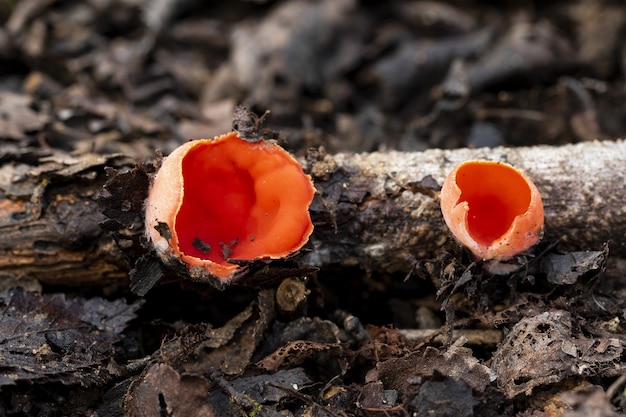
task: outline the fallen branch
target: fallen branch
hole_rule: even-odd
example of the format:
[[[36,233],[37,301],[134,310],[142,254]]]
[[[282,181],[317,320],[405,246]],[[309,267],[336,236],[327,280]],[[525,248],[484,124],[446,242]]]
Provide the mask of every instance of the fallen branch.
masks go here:
[[[610,142],[584,142],[558,147],[543,146],[520,148],[433,150],[417,153],[402,153],[398,152],[351,155],[320,156],[307,165],[315,177],[320,197],[311,209],[316,229],[311,240],[312,251],[305,256],[305,263],[316,266],[359,265],[381,271],[406,271],[415,260],[431,256],[436,249],[449,244],[451,238],[440,213],[437,190],[449,172],[460,162],[471,159],[483,159],[507,162],[526,173],[536,184],[541,193],[545,210],[545,242],[559,242],[559,248],[566,250],[600,250],[607,241],[612,253],[624,254],[626,250],[626,145],[624,141]]]
[[[478,158],[508,162],[523,171],[534,180],[542,195],[546,217],[545,242],[557,242],[563,250],[598,250],[607,241],[612,254],[626,255],[626,141],[606,141],[554,147],[436,150],[414,153],[382,153],[325,155],[319,152],[309,154],[304,168],[312,173],[319,194],[311,207],[315,230],[301,258],[304,264],[321,268],[355,266],[386,272],[408,271],[416,260],[431,256],[446,245],[454,245],[440,214],[437,190],[448,172],[461,161]],[[15,278],[31,277],[48,284],[63,285],[105,284],[125,279],[128,273],[127,250],[118,249],[109,233],[99,229],[105,219],[96,203],[105,181],[104,166],[128,167],[132,164],[120,158],[89,155],[77,158],[24,157],[23,151],[18,159],[37,162],[6,162],[0,168],[0,187],[4,192],[4,199],[0,199],[0,273]],[[136,236],[141,235],[142,202],[136,197],[147,191],[147,183],[142,183],[143,190],[129,190],[129,198],[119,210],[128,212]],[[48,167],[42,170],[44,158]],[[16,176],[18,171],[29,175]]]

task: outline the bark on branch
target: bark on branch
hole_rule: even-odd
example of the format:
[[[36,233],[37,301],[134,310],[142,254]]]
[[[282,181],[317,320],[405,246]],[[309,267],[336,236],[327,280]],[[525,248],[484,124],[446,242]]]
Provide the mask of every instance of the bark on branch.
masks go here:
[[[340,154],[311,163],[308,167],[317,178],[316,184],[321,195],[312,208],[316,228],[311,241],[313,250],[305,258],[306,263],[318,266],[357,264],[385,271],[406,271],[416,259],[431,256],[436,249],[448,244],[452,240],[440,213],[437,189],[453,167],[468,159],[483,159],[507,162],[526,173],[536,184],[541,193],[545,209],[545,242],[558,242],[563,250],[600,250],[604,242],[609,242],[610,250],[623,255],[626,251],[626,142],[612,142],[589,142],[559,147],[543,146],[520,148],[433,150],[417,153],[374,153],[354,155]]]
[[[312,173],[319,194],[311,207],[315,230],[302,258],[304,264],[323,268],[355,265],[385,272],[408,271],[415,260],[433,255],[441,247],[454,244],[439,211],[438,188],[449,171],[460,162],[470,159],[487,159],[507,162],[519,168],[534,180],[542,195],[546,214],[545,242],[558,242],[564,250],[598,250],[607,241],[613,254],[626,255],[626,143],[606,141],[554,147],[436,150],[415,153],[384,153],[324,155],[310,154],[304,168]],[[47,159],[47,169],[42,168],[42,158],[26,158],[20,153],[20,163],[10,159],[0,167],[0,187],[4,194],[0,202],[0,273],[19,278],[32,277],[49,284],[71,285],[100,284],[126,279],[128,268],[124,251],[118,248],[109,233],[100,229],[100,223],[106,220],[96,202],[105,181],[104,166],[129,167],[130,163],[117,157],[90,156]],[[141,201],[129,189],[129,199],[120,210],[126,210],[135,232],[139,234]]]

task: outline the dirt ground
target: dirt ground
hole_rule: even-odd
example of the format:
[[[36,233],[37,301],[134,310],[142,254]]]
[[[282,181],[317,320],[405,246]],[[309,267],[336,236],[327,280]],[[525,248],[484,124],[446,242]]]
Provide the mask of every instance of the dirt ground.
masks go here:
[[[404,151],[414,153],[435,149],[553,146],[544,148],[550,154],[564,145],[621,140],[626,134],[626,7],[621,1],[459,1],[249,0],[203,2],[199,0],[10,0],[0,2],[0,387],[0,416],[444,416],[593,417],[622,415],[626,410],[626,236],[564,242],[544,239],[503,276],[490,273],[443,230],[442,244],[424,254],[406,253],[407,266],[389,269],[386,263],[347,259],[339,251],[314,268],[294,258],[260,267],[254,277],[223,289],[186,279],[186,272],[162,266],[143,239],[143,201],[161,157],[189,139],[208,138],[230,132],[237,104],[259,116],[270,110],[258,132],[274,140],[304,162],[344,153]],[[601,217],[618,232],[625,230],[626,216],[609,216],[590,203],[578,227]],[[608,187],[618,195],[626,190],[626,155],[617,154]],[[317,189],[355,174],[330,170],[315,177]],[[342,219],[339,206],[319,194],[314,203]],[[319,232],[331,220],[314,217],[316,243],[335,236]],[[440,184],[421,181],[416,187],[436,200]]]

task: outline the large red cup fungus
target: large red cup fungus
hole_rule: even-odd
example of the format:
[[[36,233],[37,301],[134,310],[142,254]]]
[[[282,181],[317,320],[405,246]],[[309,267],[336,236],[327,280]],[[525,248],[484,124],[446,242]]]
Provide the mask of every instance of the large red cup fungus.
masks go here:
[[[533,182],[516,169],[508,164],[489,161],[466,161],[455,168],[448,176],[443,185],[440,196],[441,209],[445,222],[458,241],[470,249],[477,259],[488,260],[502,260],[510,258],[531,247],[541,238],[544,221],[544,212],[540,194]]]
[[[315,191],[310,177],[303,173],[301,166],[291,155],[279,146],[262,140],[254,143],[243,141],[234,132],[213,139],[204,139],[187,142],[172,152],[164,161],[155,178],[146,203],[146,233],[159,255],[165,258],[174,256],[186,264],[188,268],[201,267],[211,275],[226,283],[242,268],[236,261],[282,258],[300,249],[308,240],[313,228],[308,209]]]

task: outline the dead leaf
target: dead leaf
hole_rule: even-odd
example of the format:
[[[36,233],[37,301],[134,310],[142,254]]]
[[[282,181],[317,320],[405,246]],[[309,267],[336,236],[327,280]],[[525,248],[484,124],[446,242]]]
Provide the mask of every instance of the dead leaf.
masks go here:
[[[292,342],[278,349],[255,364],[260,368],[272,372],[282,367],[288,367],[298,365],[309,359],[322,357],[328,360],[331,358],[339,358],[341,366],[345,371],[347,365],[345,352],[339,344],[335,343],[321,343],[301,340]]]
[[[427,415],[465,417],[470,417],[474,415],[473,408],[476,403],[470,387],[462,381],[446,377],[442,380],[425,381],[421,386],[418,395],[411,401],[410,406],[421,415]]]
[[[163,345],[161,351],[161,357],[169,364],[186,372],[202,374],[209,371],[218,371],[226,375],[238,375],[249,365],[253,354],[273,318],[274,312],[274,291],[264,290],[259,292],[258,299],[222,327],[214,329],[207,325],[188,326],[183,334]]]
[[[32,109],[32,100],[29,96],[11,93],[5,91],[0,96],[0,113],[2,116],[0,119],[0,136],[5,139],[11,139],[15,140],[24,139],[26,134],[41,130],[49,121],[49,117]]]
[[[233,410],[234,396],[241,398],[248,398],[250,401],[262,406],[265,410],[267,415],[271,413],[270,407],[293,398],[292,392],[298,393],[302,389],[307,387],[313,382],[308,376],[303,368],[294,368],[287,370],[283,370],[270,374],[264,374],[247,377],[239,377],[229,382],[229,392],[224,392],[227,390],[214,388],[208,393],[208,400],[218,414],[223,417],[232,415],[237,416],[242,415]]]
[[[123,300],[109,301],[99,298],[88,299],[76,298],[68,299],[62,294],[49,294],[43,295],[16,288],[7,292],[0,300],[0,357],[2,357],[2,369],[0,373],[0,386],[23,381],[51,382],[60,381],[66,384],[80,383],[84,385],[107,377],[108,360],[114,353],[113,344],[123,338],[121,333],[135,314],[141,303],[128,304]]]
[[[573,252],[561,255],[559,254],[549,254],[542,259],[540,266],[541,271],[546,273],[548,282],[556,285],[573,284],[577,282],[578,278],[588,273],[594,272],[597,273],[603,271],[605,267],[608,254],[608,246],[602,251],[595,251]]]
[[[249,95],[251,99],[262,107],[271,102],[293,96],[303,86],[314,87],[341,71],[343,66],[348,66],[359,57],[342,48],[349,39],[337,35],[342,34],[347,35],[348,20],[355,10],[356,2],[350,0],[313,2],[295,1],[279,5],[259,25],[250,23],[238,25],[234,33],[231,57],[231,74],[242,87],[250,89]],[[307,57],[323,57],[329,58],[311,60]],[[280,83],[276,82],[277,76],[286,81]],[[274,109],[278,108],[278,103],[273,103]],[[307,61],[311,65],[302,65]]]
[[[301,364],[305,361],[312,360],[323,366],[327,371],[343,373],[347,368],[347,359],[350,354],[346,347],[342,345],[339,339],[340,330],[333,322],[316,318],[303,317],[280,326],[273,327],[272,332],[266,335],[264,344],[260,348],[256,356],[263,358],[255,364],[261,368],[273,372],[280,368],[286,368]]]
[[[580,375],[587,376],[594,375],[601,371],[605,377],[610,368],[612,374],[617,375],[624,366],[619,360],[623,351],[623,343],[617,339],[594,339],[574,335],[572,316],[569,312],[559,310],[543,312],[533,317],[525,318],[513,327],[494,355],[492,369],[497,375],[498,385],[510,399],[522,393],[530,394],[535,387],[548,384],[556,384],[569,376]]]
[[[378,378],[383,382],[385,387],[404,392],[416,391],[415,382],[423,378],[430,378],[437,373],[462,381],[475,391],[482,392],[492,380],[492,371],[473,356],[471,349],[454,344],[445,352],[429,346],[424,350],[417,351],[405,357],[391,359],[377,364],[376,369],[378,373]]]
[[[572,408],[564,412],[561,417],[616,417],[621,414],[615,412],[602,387],[596,385],[592,385],[583,389],[561,393],[559,396],[562,401]]]
[[[163,416],[212,417],[217,416],[207,398],[207,393],[209,389],[209,383],[205,378],[195,375],[182,375],[166,364],[154,364],[142,377],[140,382],[132,388],[125,400],[126,417],[159,417]]]
[[[398,394],[396,390],[387,390],[383,389],[383,385],[381,381],[376,381],[365,384],[359,397],[357,405],[360,408],[367,411],[387,411],[396,405]]]

